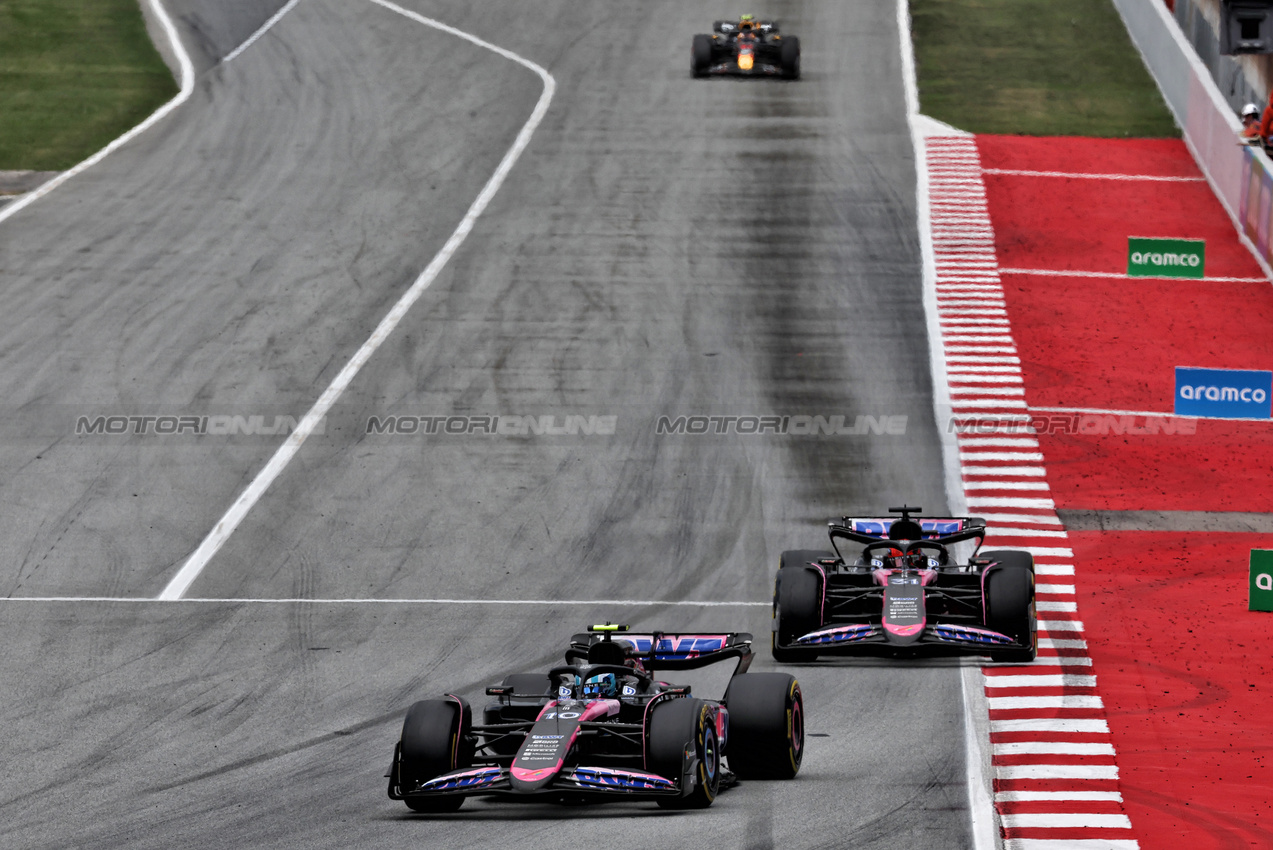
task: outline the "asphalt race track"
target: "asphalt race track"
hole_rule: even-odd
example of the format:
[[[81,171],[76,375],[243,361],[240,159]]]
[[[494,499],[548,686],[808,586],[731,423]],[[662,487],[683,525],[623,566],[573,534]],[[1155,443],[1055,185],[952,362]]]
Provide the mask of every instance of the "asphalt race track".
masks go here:
[[[958,667],[952,664],[837,663],[799,667],[811,734],[803,770],[793,783],[744,783],[704,812],[666,813],[647,803],[576,808],[469,801],[457,815],[425,820],[386,798],[384,774],[408,704],[449,689],[472,697],[507,673],[555,664],[569,634],[602,619],[655,628],[751,630],[763,652],[754,669],[769,669],[767,599],[780,550],[822,544],[826,519],[900,502],[944,510],[915,229],[913,158],[906,126],[894,1],[778,0],[752,10],[679,0],[624,5],[581,0],[401,2],[546,66],[558,90],[530,145],[460,250],[186,594],[195,599],[509,600],[523,603],[152,601],[283,440],[279,435],[76,435],[80,416],[302,416],[442,245],[503,157],[541,94],[540,78],[506,59],[362,0],[305,0],[230,64],[217,63],[282,5],[281,0],[168,0],[200,75],[192,99],[134,142],[0,226],[0,499],[0,597],[0,627],[0,725],[6,737],[0,787],[0,847],[102,847],[607,846],[945,848],[969,846]],[[689,37],[720,15],[745,11],[776,17],[802,40],[804,76],[799,82],[690,79]],[[903,435],[657,434],[659,416],[906,416]],[[612,435],[367,434],[369,416],[614,416]],[[747,607],[672,606],[682,600],[751,602]],[[641,605],[572,604],[587,600],[641,600]]]

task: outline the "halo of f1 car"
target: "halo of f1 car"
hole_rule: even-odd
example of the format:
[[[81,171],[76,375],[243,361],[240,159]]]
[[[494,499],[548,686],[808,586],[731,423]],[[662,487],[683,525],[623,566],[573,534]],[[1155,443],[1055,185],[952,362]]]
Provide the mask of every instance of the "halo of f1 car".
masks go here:
[[[780,35],[778,22],[758,19],[751,15],[744,15],[737,21],[715,21],[712,34],[693,35],[691,51],[691,72],[694,77],[717,75],[757,76],[777,76],[787,79],[797,79],[800,75],[800,43],[797,37]]]
[[[738,778],[793,779],[800,767],[804,747],[803,700],[796,678],[784,673],[747,673],[753,657],[750,634],[627,634],[627,626],[604,625],[573,636],[563,664],[544,673],[514,674],[485,691],[497,700],[484,708],[481,724],[475,724],[470,705],[454,693],[416,703],[408,710],[389,774],[388,795],[419,813],[455,812],[469,796],[559,800],[652,800],[664,808],[704,808]],[[689,688],[656,680],[655,670],[689,670],[736,658],[737,664],[722,700],[698,699]]]
[[[886,655],[955,654],[988,655],[993,661],[1026,662],[1034,660],[1038,643],[1032,554],[1013,550],[978,552],[986,534],[985,520],[972,517],[917,517],[923,508],[890,508],[898,517],[850,518],[828,524],[832,550],[790,550],[782,554],[773,592],[772,653],[777,662],[812,661],[820,655]]]

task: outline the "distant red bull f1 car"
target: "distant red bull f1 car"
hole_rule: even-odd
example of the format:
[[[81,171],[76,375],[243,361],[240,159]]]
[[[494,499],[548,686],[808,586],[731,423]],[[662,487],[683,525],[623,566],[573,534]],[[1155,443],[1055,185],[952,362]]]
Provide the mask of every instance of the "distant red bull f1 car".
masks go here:
[[[691,62],[692,75],[696,77],[715,75],[760,76],[777,76],[793,80],[800,76],[800,43],[797,37],[780,35],[778,22],[757,20],[752,15],[743,15],[739,21],[716,21],[713,26],[713,34],[696,34],[692,39]]]
[[[900,656],[956,654],[987,655],[994,661],[1027,662],[1035,659],[1037,644],[1033,559],[1028,552],[1007,550],[978,553],[987,530],[981,518],[919,517],[920,508],[889,508],[901,517],[848,518],[828,524],[832,550],[789,550],[782,554],[773,592],[772,653],[779,662],[812,661],[820,655],[885,655]]]
[[[628,634],[626,626],[604,625],[573,636],[564,664],[543,673],[514,674],[485,691],[498,700],[485,706],[480,724],[475,724],[468,702],[454,694],[415,703],[408,710],[389,774],[388,796],[417,812],[440,813],[457,811],[467,796],[490,796],[523,801],[536,798],[562,801],[651,800],[666,808],[703,808],[737,778],[793,779],[801,765],[804,743],[802,695],[797,681],[786,673],[746,673],[753,657],[750,634]],[[738,663],[722,700],[693,697],[690,688],[657,680],[655,671],[693,669],[732,659]]]

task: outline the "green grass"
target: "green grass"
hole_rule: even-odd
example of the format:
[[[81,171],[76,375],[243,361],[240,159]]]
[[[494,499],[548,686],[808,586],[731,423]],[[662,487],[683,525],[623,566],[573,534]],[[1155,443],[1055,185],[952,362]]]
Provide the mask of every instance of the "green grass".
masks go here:
[[[0,169],[62,170],[80,161],[144,119],[178,90],[172,76],[147,36],[137,0],[0,0]]]
[[[1180,133],[1110,0],[910,0],[922,113],[975,133],[1112,137],[1177,137]]]

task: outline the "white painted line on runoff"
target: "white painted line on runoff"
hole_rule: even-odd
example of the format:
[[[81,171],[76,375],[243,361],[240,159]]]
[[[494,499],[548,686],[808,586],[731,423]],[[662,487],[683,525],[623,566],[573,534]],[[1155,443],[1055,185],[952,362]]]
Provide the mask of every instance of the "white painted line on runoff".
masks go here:
[[[1037,655],[1035,661],[1030,663],[1030,667],[1048,667],[1052,666],[1067,667],[1089,667],[1093,666],[1091,658],[1083,656],[1057,656]]]
[[[1033,411],[1078,414],[1082,413],[1123,416],[1158,417],[1184,419],[1198,419],[1203,417],[1193,417],[1179,416],[1169,411],[1143,411],[1117,410],[1094,408],[1066,407],[1052,407],[1030,407]],[[1271,420],[1250,418],[1242,419],[1227,419],[1223,421],[1241,421],[1268,422]]]
[[[271,17],[256,31],[246,40],[221,60],[221,65],[231,62],[252,45],[298,4],[299,0],[289,0],[282,8]]]
[[[981,168],[982,174],[1075,179],[1084,179],[1126,181],[1177,182],[1205,182],[1206,178],[1201,176],[1195,177],[1140,175],[1129,174],[1081,173],[990,168]]]
[[[1171,282],[1184,282],[1189,283],[1208,282],[1268,283],[1265,278],[1243,277],[1208,276],[1200,279],[1146,276],[1130,276],[1124,273],[1070,270],[1001,268],[997,269],[1000,274],[1013,275],[1048,276],[1117,279],[1130,281]]]
[[[1002,765],[996,767],[996,774],[1001,780],[1024,779],[1099,779],[1114,780],[1118,779],[1118,768],[1114,765],[1072,765],[1025,764],[1021,765]]]
[[[409,310],[428,288],[468,236],[477,220],[502,185],[545,115],[556,88],[555,80],[545,68],[513,52],[444,23],[425,17],[386,0],[367,0],[418,23],[460,38],[531,70],[542,79],[543,90],[529,118],[492,175],[447,241],[407,291],[383,319],[367,340],[329,385],[292,433],[229,509],[159,595],[158,599],[171,600],[181,597],[299,450],[301,446],[370,358],[389,336]]]
[[[1126,815],[1102,813],[1017,813],[1004,815],[1004,825],[1006,829],[1039,828],[1061,828],[1132,829],[1130,820]]]
[[[1045,477],[1046,472],[1043,468],[1035,466],[1016,467],[968,466],[963,469],[965,476],[983,476],[995,478],[1008,477]]]
[[[1110,731],[1107,723],[1104,719],[1090,718],[1022,718],[991,721],[991,732],[999,733],[1053,732],[1071,734],[1088,734],[1107,735]]]
[[[1094,688],[1096,685],[1094,676],[1061,675],[1017,674],[995,675],[985,675],[985,686],[989,688],[1022,688],[1029,687],[1052,688],[1073,687]]]
[[[1075,586],[1071,584],[1036,584],[1036,594],[1050,594],[1073,595],[1076,593]]]
[[[996,793],[996,800],[1004,802],[1080,801],[1099,802],[1112,802],[1121,803],[1123,799],[1120,792],[1112,791],[1004,791]]]
[[[6,220],[77,175],[103,160],[109,155],[156,124],[188,99],[194,91],[194,71],[192,62],[181,41],[174,24],[159,0],[148,0],[150,7],[173,48],[180,70],[180,92],[172,99],[161,106],[143,121],[105,146],[101,150],[0,209],[0,223]]]
[[[106,597],[12,597],[0,598],[0,602],[84,603],[144,603],[175,602],[195,604],[303,604],[326,605],[391,605],[395,604],[428,605],[565,606],[607,605],[640,607],[657,606],[700,607],[771,607],[772,601],[710,601],[678,600],[674,601],[618,599],[603,600],[574,599],[552,600],[520,599],[399,598],[266,598]]]
[[[1040,491],[1046,491],[1050,489],[1046,482],[1013,482],[991,481],[965,481],[965,489],[1019,490]]]
[[[1112,756],[1116,754],[1113,745],[1106,742],[1032,741],[998,743],[994,745],[994,753],[1001,756],[1018,755],[1056,754],[1073,755],[1101,755]]]

